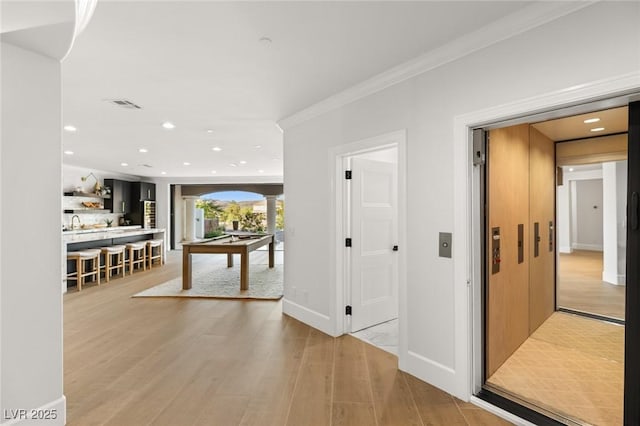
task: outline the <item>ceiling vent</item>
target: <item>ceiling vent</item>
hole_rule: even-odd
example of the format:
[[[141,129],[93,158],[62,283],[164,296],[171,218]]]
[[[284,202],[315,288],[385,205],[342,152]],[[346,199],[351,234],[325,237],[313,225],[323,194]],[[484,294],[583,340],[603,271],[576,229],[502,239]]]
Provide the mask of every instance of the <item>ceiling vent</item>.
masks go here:
[[[140,166],[148,168],[153,168],[153,166],[148,164],[138,164],[138,166]]]
[[[138,105],[128,100],[124,99],[109,99],[105,101],[108,102],[119,107],[130,109],[140,109],[142,108]]]

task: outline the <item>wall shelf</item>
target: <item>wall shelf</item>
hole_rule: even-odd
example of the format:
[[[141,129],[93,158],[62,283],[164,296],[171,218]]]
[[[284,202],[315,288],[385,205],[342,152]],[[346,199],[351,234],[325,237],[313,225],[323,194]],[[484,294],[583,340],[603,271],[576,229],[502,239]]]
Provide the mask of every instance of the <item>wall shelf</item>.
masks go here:
[[[86,197],[93,198],[106,199],[110,199],[111,195],[110,194],[106,195],[98,195],[94,193],[90,193],[80,192],[72,191],[74,192],[64,192],[63,196],[74,197]]]
[[[66,209],[65,208],[64,213],[73,214],[83,214],[87,213],[98,214],[109,214],[112,212],[108,209],[84,208],[79,208],[77,209]]]

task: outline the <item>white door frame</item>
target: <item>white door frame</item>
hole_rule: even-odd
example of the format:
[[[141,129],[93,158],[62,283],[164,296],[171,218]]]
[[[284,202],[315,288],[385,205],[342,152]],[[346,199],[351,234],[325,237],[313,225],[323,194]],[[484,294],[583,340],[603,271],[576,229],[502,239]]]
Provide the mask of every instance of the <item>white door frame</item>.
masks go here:
[[[406,269],[406,250],[407,246],[406,209],[406,131],[402,130],[338,146],[332,149],[329,154],[330,176],[333,196],[330,197],[332,202],[331,211],[335,212],[330,219],[330,229],[336,230],[330,238],[330,252],[336,253],[330,269],[332,274],[335,278],[335,286],[331,286],[332,314],[334,321],[334,335],[341,335],[349,331],[349,320],[344,313],[345,302],[348,290],[346,273],[348,258],[344,243],[345,233],[348,228],[347,213],[349,206],[349,201],[344,190],[344,162],[346,158],[357,155],[397,147],[398,205],[398,311],[399,333],[399,364],[402,369],[407,351],[407,336]]]
[[[574,110],[571,114],[591,111],[598,101],[601,108],[614,108],[616,100],[627,98],[627,102],[633,98],[629,94],[640,92],[640,71],[611,78],[575,86],[527,99],[454,117],[454,231],[453,238],[455,333],[456,396],[491,409],[485,402],[473,396],[482,386],[482,345],[481,290],[482,280],[480,267],[481,263],[480,206],[477,201],[480,179],[479,171],[472,166],[473,151],[472,129],[500,123],[504,126],[523,122],[523,116],[529,121],[537,115],[545,114],[562,109],[562,115]]]

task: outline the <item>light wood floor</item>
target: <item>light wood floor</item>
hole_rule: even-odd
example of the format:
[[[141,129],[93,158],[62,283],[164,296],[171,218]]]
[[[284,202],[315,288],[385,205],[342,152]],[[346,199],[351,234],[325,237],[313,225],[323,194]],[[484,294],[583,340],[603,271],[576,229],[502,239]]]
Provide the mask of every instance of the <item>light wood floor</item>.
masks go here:
[[[625,286],[614,285],[602,281],[602,275],[603,265],[602,252],[576,250],[570,254],[560,254],[558,268],[559,266],[557,301],[558,306],[599,315],[621,319],[625,319]]]
[[[281,302],[181,299],[132,299],[131,295],[180,275],[180,252],[171,252],[165,266],[75,293],[64,295],[64,390],[67,400],[67,420],[69,425],[260,425],[367,425],[502,425],[508,423],[477,407],[460,401],[397,369],[397,358],[350,336],[332,338],[282,314]]]

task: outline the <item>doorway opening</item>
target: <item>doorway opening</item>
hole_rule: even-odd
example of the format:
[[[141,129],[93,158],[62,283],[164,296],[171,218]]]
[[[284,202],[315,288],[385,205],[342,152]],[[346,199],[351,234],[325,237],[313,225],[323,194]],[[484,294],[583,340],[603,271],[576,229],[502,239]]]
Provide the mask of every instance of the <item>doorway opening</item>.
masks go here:
[[[339,312],[338,334],[347,333],[398,356],[401,337],[401,311],[400,296],[403,279],[400,266],[403,261],[402,249],[404,226],[404,169],[401,165],[404,157],[404,131],[354,143],[335,153],[336,177],[336,231],[337,259],[336,266],[338,310],[342,306],[344,310],[341,316]]]
[[[542,413],[549,424],[588,424],[611,425],[623,423],[625,354],[624,314],[625,300],[624,261],[626,257],[626,199],[628,108],[624,106],[542,121],[524,119],[518,124],[502,127],[498,125],[485,127],[486,162],[481,173],[483,202],[487,211],[480,220],[484,225],[483,296],[483,336],[482,389],[478,395],[494,402],[502,400],[522,406],[522,414],[529,412]]]

